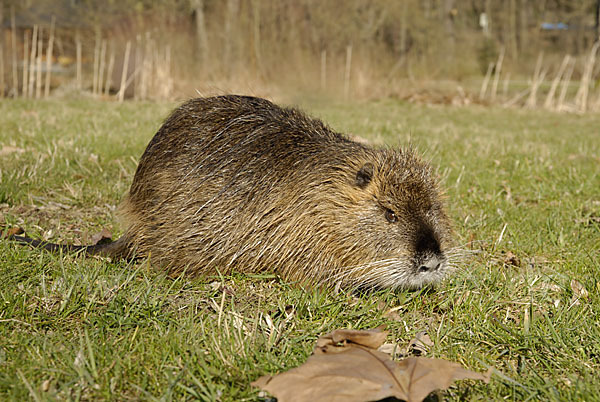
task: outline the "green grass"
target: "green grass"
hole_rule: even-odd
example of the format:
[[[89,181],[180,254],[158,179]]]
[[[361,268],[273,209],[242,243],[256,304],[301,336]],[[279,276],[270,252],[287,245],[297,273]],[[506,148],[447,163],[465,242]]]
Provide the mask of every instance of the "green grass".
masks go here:
[[[600,400],[600,118],[535,111],[421,106],[387,100],[376,102],[344,104],[309,101],[303,107],[336,129],[365,137],[379,144],[412,145],[438,168],[447,192],[448,209],[455,223],[457,243],[474,252],[461,264],[462,269],[431,292],[382,292],[357,296],[328,290],[307,289],[269,277],[170,278],[143,262],[134,265],[66,255],[52,255],[0,240],[0,399],[148,399],[257,400],[259,393],[248,384],[261,375],[296,367],[307,358],[318,335],[337,328],[371,328],[385,323],[390,331],[388,340],[404,348],[417,331],[427,330],[435,344],[429,355],[459,362],[473,370],[498,369],[490,385],[465,381],[443,394],[448,400],[488,399]],[[87,236],[107,226],[117,237],[121,231],[112,214],[128,188],[139,156],[173,104],[127,103],[123,105],[85,100],[38,102],[18,100],[0,102],[0,224],[24,227],[31,236],[66,242],[85,242]],[[577,302],[570,281],[579,281],[590,294]]]

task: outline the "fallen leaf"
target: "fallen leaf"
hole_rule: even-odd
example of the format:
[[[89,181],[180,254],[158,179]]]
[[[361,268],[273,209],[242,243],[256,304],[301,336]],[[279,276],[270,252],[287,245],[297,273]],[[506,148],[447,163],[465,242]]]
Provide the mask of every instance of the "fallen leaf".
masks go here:
[[[277,398],[279,402],[294,401],[365,401],[394,397],[408,401],[421,401],[434,390],[448,388],[455,380],[470,379],[489,381],[491,373],[483,374],[467,370],[458,364],[442,360],[419,357],[412,357],[399,362],[392,361],[386,353],[376,350],[383,342],[387,333],[380,328],[368,331],[346,330],[337,330],[319,338],[312,354],[303,365],[274,376],[262,376],[251,384],[268,392]]]
[[[398,349],[397,345],[392,343],[384,343],[384,344],[380,346],[377,350],[386,354],[391,355]]]
[[[315,352],[320,348],[328,346],[336,346],[341,343],[342,347],[349,343],[365,346],[374,349],[376,349],[383,344],[389,332],[381,330],[383,329],[381,328],[370,330],[357,330],[339,329],[318,338]]]
[[[579,297],[580,298],[586,298],[590,295],[586,289],[583,284],[582,284],[578,281],[574,279],[573,279],[570,284],[572,290],[575,296]]]
[[[48,391],[50,388],[51,383],[51,379],[45,379],[47,380],[43,381],[41,388],[43,392],[48,392]]]
[[[396,321],[402,321],[403,316],[399,313],[404,311],[404,307],[402,306],[398,306],[391,308],[383,314],[384,317],[391,320]]]
[[[426,331],[420,331],[415,334],[415,336],[409,343],[407,351],[408,354],[412,354],[416,356],[425,356],[434,344]]]
[[[505,255],[503,260],[506,265],[510,265],[514,266],[519,267],[521,266],[521,262],[519,258],[512,252],[508,251]]]
[[[95,245],[109,243],[112,241],[112,234],[108,229],[104,228],[101,231],[96,233],[91,236],[90,237],[90,245]]]
[[[14,227],[7,230],[6,231],[4,235],[0,232],[0,236],[8,238],[8,237],[23,234],[24,232],[24,230],[20,227]]]
[[[485,374],[468,370],[461,366],[460,364],[444,360],[421,357],[412,357],[399,362],[397,371],[409,379],[407,384],[408,390],[406,398],[397,395],[396,397],[410,401],[421,401],[427,397],[432,391],[439,389],[446,389],[452,385],[454,381],[459,380],[468,379],[481,380],[488,384],[491,376],[492,368]]]
[[[580,304],[580,300],[585,300],[589,297],[589,293],[586,289],[583,284],[582,284],[578,281],[574,279],[570,281],[570,286],[573,292],[573,296],[571,300],[571,304],[578,305]]]

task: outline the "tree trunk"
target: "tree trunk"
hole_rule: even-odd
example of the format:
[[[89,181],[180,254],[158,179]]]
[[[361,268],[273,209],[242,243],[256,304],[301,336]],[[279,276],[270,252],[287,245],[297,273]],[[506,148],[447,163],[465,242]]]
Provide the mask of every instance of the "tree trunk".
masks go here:
[[[516,59],[518,55],[517,30],[517,11],[516,0],[510,0],[509,15],[509,44],[512,58]]]
[[[239,8],[239,0],[227,0],[227,12],[225,18],[225,30],[223,60],[223,71],[225,71],[228,77],[231,75],[232,69],[232,65],[234,62],[234,50],[235,42],[238,38],[234,33],[234,28]]]
[[[260,0],[254,0],[252,3],[252,11],[253,33],[253,45],[254,55],[256,66],[257,71],[262,74],[261,46],[260,21]]]
[[[402,2],[400,25],[400,57],[404,59],[407,49],[407,5],[408,1],[406,0]]]
[[[13,97],[18,97],[19,91],[18,66],[17,51],[17,40],[16,36],[17,34],[16,30],[15,13],[14,6],[11,6],[11,43],[12,65],[12,93]]]
[[[518,41],[521,49],[525,49],[529,43],[529,9],[527,0],[520,0],[520,18],[518,36]]]
[[[600,41],[600,0],[597,0],[596,4],[595,13],[595,23],[596,41]]]
[[[4,1],[2,0],[0,0],[0,24],[3,24],[4,22]],[[0,46],[3,46],[4,44],[5,37],[4,33],[4,29],[2,29],[2,31],[0,33]]]
[[[197,57],[204,66],[206,68],[208,57],[208,44],[206,27],[205,23],[204,6],[204,0],[191,0],[191,6],[195,14],[196,36]]]
[[[3,98],[5,94],[5,90],[4,63],[4,57],[5,41],[4,28],[0,32],[0,98]],[[4,23],[4,17],[3,13],[4,9],[4,1],[0,0],[0,23]]]
[[[446,36],[449,53],[454,53],[455,41],[454,18],[456,14],[455,4],[455,0],[444,0],[444,25]]]
[[[488,29],[488,35],[492,35],[493,28],[492,15],[492,11],[491,0],[485,0],[485,11],[487,18],[488,26],[487,31]]]

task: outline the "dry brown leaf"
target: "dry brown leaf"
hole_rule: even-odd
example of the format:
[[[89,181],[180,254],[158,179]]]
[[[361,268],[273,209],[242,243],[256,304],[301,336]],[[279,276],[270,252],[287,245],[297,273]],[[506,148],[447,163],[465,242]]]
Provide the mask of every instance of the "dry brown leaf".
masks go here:
[[[387,309],[387,303],[382,311],[383,310],[384,312],[383,317],[395,321],[402,321],[403,316],[400,313],[404,311],[406,307],[402,306],[397,306]]]
[[[313,353],[302,366],[274,376],[263,376],[251,384],[275,395],[279,402],[293,401],[366,401],[394,397],[408,401],[421,401],[434,390],[448,388],[455,380],[470,379],[489,381],[489,372],[487,375],[467,370],[458,364],[438,359],[419,358],[409,358],[400,362],[391,361],[388,355],[375,349],[383,343],[387,332],[380,329],[367,331],[345,330],[337,330],[319,338]]]
[[[412,357],[399,362],[397,372],[408,379],[407,384],[408,388],[407,397],[395,395],[398,398],[408,401],[421,401],[427,397],[432,391],[446,389],[452,385],[454,381],[466,379],[481,380],[488,384],[491,376],[492,368],[485,374],[465,369],[460,364],[440,359],[436,359],[421,357]]]
[[[90,237],[90,245],[94,245],[103,244],[109,242],[111,242],[112,238],[112,234],[108,229],[104,228],[101,231],[96,233],[91,236]]]
[[[51,379],[45,379],[47,380],[43,381],[41,388],[43,392],[48,392],[50,388],[51,383]]]
[[[7,230],[6,231],[4,236],[8,237],[7,238],[11,236],[20,235],[24,233],[24,230],[20,227],[14,227]],[[2,235],[2,231],[0,229],[0,236]]]
[[[398,349],[398,345],[393,343],[384,343],[384,344],[380,346],[377,350],[386,354],[390,355],[394,354],[395,356]]]
[[[329,345],[334,346],[341,344],[342,347],[349,343],[365,346],[374,349],[376,349],[383,344],[388,334],[389,333],[380,327],[372,330],[359,330],[339,329],[318,338],[314,353],[319,349]]]
[[[403,316],[401,316],[398,312],[398,310],[390,309],[390,310],[384,313],[383,316],[384,317],[390,320],[399,322],[402,321]]]
[[[586,289],[583,284],[582,284],[578,281],[574,279],[573,279],[570,284],[572,290],[575,297],[586,299],[589,295],[588,291]]]
[[[513,252],[509,251],[505,254],[503,261],[506,265],[510,265],[514,266],[519,267],[521,266],[521,262],[519,258]]]
[[[415,336],[409,343],[407,353],[412,354],[416,356],[425,356],[434,344],[426,331],[420,331],[415,334]]]
[[[583,284],[582,284],[578,281],[574,279],[570,282],[570,286],[573,292],[573,295],[571,299],[571,304],[575,305],[579,305],[581,304],[580,300],[587,300],[589,293],[586,289]]]

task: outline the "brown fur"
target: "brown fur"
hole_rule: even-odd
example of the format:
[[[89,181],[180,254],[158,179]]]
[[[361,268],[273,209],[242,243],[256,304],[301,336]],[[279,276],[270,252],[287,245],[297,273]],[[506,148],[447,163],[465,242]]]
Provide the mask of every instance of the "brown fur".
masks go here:
[[[447,265],[444,250],[447,246],[450,230],[431,169],[410,151],[376,150],[350,140],[294,109],[284,109],[262,99],[234,95],[190,100],[173,112],[149,144],[141,159],[129,194],[121,209],[128,229],[120,242],[128,250],[135,250],[136,255],[151,255],[151,260],[175,273],[184,271],[193,274],[273,271],[288,279],[316,284],[367,285],[390,287],[417,287],[440,279]],[[419,268],[433,257],[442,263],[440,268],[420,275]],[[399,221],[391,224],[385,217],[386,208],[394,211]],[[367,178],[360,179],[359,170],[367,166]]]
[[[414,288],[439,281],[450,268],[450,227],[431,168],[410,151],[371,148],[332,131],[320,121],[309,118],[297,110],[281,108],[264,99],[236,96],[192,99],[175,110],[155,135],[142,156],[129,193],[120,209],[127,228],[125,234],[112,244],[82,248],[89,253],[117,257],[150,256],[152,262],[175,274],[184,272],[195,275],[239,271],[247,273],[274,272],[291,281],[330,286],[364,286]],[[14,237],[20,241],[53,250],[64,246],[45,244],[29,239]]]

